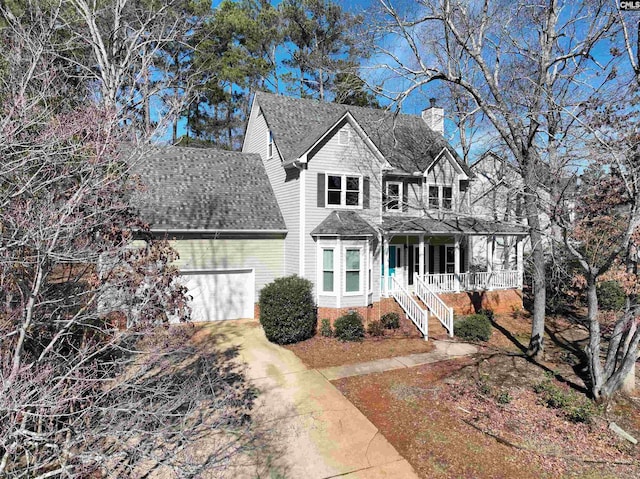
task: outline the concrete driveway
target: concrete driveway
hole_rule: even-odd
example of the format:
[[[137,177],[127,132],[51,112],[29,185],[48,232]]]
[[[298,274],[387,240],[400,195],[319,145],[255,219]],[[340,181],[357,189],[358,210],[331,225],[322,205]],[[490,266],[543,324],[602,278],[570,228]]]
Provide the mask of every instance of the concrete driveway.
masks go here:
[[[225,344],[238,346],[240,357],[247,365],[247,376],[261,392],[256,410],[261,420],[271,424],[281,450],[273,460],[274,469],[290,479],[321,479],[339,476],[345,479],[418,478],[412,467],[381,434],[374,425],[325,378],[316,370],[307,368],[291,351],[268,342],[258,322],[242,320],[211,323],[208,327],[213,333],[223,335]],[[239,472],[235,477],[244,475]]]

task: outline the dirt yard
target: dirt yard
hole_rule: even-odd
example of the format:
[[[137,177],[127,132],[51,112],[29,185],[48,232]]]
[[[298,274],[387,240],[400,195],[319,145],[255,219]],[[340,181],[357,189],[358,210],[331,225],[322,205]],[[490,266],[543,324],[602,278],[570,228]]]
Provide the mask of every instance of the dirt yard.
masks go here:
[[[420,338],[391,337],[373,338],[367,338],[360,342],[343,342],[335,338],[328,338],[316,336],[308,340],[295,344],[284,346],[293,352],[310,368],[321,368],[351,364],[379,359],[431,351],[433,347],[433,343]]]
[[[619,399],[607,408],[597,407],[587,400],[579,366],[580,347],[586,335],[586,330],[561,318],[548,318],[546,361],[539,363],[531,362],[521,353],[528,343],[530,323],[523,316],[497,316],[493,336],[475,357],[339,380],[334,383],[380,430],[423,478],[623,478],[640,477],[640,455],[638,447],[619,438],[607,428],[614,421],[635,437],[640,439],[640,399]]]

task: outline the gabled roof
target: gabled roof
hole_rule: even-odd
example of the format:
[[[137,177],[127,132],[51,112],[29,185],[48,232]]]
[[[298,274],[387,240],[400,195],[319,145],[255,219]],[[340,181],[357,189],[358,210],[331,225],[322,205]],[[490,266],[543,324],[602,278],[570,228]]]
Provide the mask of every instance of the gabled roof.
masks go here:
[[[157,230],[283,231],[286,227],[271,186],[259,155],[205,148],[169,147],[151,147],[132,167],[133,172],[139,174],[147,189],[135,197],[135,204],[139,209],[142,219],[150,224],[152,229]]]
[[[375,230],[359,215],[354,211],[345,210],[347,211],[332,211],[311,233],[312,236],[372,236],[377,234]]]
[[[421,217],[408,218],[390,217],[383,217],[383,229],[388,232],[424,232],[432,234],[476,234],[480,235],[487,234],[500,234],[523,235],[529,234],[527,228],[522,225],[483,220],[478,218],[470,217],[460,217],[444,219],[438,219],[425,216]]]
[[[409,173],[418,171],[423,172],[430,166],[444,148],[448,149],[467,175],[471,176],[471,170],[442,136],[430,129],[420,116],[399,114],[383,110],[330,103],[322,101],[289,97],[261,92],[257,92],[254,99],[261,108],[284,162],[291,162],[305,153],[332,127],[348,112],[391,165],[393,167]]]

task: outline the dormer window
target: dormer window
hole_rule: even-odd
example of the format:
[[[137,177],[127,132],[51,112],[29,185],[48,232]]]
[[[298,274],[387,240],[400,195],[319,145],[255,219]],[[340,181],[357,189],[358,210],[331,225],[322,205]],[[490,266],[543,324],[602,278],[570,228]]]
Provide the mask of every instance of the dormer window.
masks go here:
[[[386,211],[401,211],[402,209],[403,186],[402,182],[386,182]]]
[[[271,130],[269,130],[268,133],[268,157],[269,159],[273,157],[273,136]]]
[[[357,175],[340,175],[326,174],[326,204],[329,206],[336,206],[357,207],[362,206],[362,177]]]
[[[451,186],[433,185],[429,185],[428,190],[428,201],[429,209],[436,209],[451,210],[453,206],[453,189]]]

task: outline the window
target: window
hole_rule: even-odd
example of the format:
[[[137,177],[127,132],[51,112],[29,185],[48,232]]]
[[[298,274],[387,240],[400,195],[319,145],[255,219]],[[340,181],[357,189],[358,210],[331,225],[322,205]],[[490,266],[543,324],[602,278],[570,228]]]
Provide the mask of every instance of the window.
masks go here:
[[[401,182],[387,182],[386,201],[386,209],[389,211],[398,211],[402,209],[402,197],[403,193],[402,188],[403,186]]]
[[[346,206],[358,206],[359,202],[360,192],[360,177],[346,177]]]
[[[451,210],[453,207],[453,186],[446,186],[430,185],[428,188],[428,205],[430,209],[438,209]]]
[[[322,289],[323,292],[334,292],[334,253],[333,249],[323,249],[323,266]]]
[[[350,293],[355,293],[360,292],[360,249],[346,249],[346,269],[345,292]]]
[[[429,186],[428,190],[429,196],[429,208],[431,208],[438,209],[440,205],[439,188],[438,186]]]
[[[362,206],[362,179],[360,176],[340,175],[334,175],[328,174],[326,182],[326,204],[336,206],[358,207]]]
[[[453,190],[452,187],[442,187],[442,208],[444,209],[451,210],[452,208],[452,194]]]
[[[269,129],[268,136],[268,158],[272,158],[273,156],[273,136],[271,131]]]
[[[341,205],[342,180],[342,176],[328,175],[327,180],[327,205]]]

